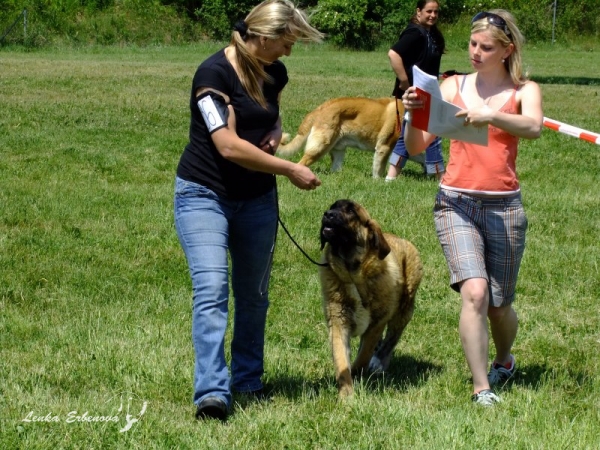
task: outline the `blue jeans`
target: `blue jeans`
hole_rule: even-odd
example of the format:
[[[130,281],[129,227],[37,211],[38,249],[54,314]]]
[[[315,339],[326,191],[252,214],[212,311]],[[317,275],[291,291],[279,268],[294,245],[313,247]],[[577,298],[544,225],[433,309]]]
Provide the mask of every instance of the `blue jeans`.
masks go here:
[[[231,389],[240,392],[254,391],[262,388],[265,325],[268,306],[268,288],[277,229],[277,202],[275,190],[255,199],[240,201],[232,201],[221,198],[208,188],[176,177],[174,203],[175,224],[178,236],[189,266],[193,290],[192,337],[195,354],[194,387],[194,403],[198,403],[208,396],[217,396],[231,406]],[[231,379],[229,373],[225,356],[225,337],[228,320],[229,278],[228,253],[231,260],[231,283],[234,302],[233,336],[231,343]]]
[[[405,146],[403,135],[402,132],[389,159],[390,165],[396,166],[400,170],[404,168],[408,159],[410,159],[424,166],[425,171],[427,175],[434,175],[445,171],[445,168],[442,154],[441,139],[439,136],[426,148],[424,158],[422,153],[414,156],[410,156]],[[404,130],[407,122],[403,119],[402,126],[402,130]]]

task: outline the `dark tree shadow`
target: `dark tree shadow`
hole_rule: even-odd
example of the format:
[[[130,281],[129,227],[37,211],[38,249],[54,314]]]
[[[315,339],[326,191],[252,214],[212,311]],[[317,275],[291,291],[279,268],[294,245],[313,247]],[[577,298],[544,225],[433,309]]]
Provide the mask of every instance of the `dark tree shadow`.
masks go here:
[[[551,372],[545,365],[532,364],[524,366],[518,365],[517,370],[512,378],[510,379],[502,385],[495,386],[495,389],[506,391],[510,390],[515,386],[517,386],[532,390],[538,390],[539,387]],[[469,376],[468,382],[472,382],[472,380]]]
[[[544,365],[532,364],[534,365],[518,366],[515,375],[512,380],[510,380],[506,387],[510,385],[517,385],[526,388],[536,390],[538,389],[542,381],[546,376],[548,372],[548,367]]]
[[[567,76],[553,75],[545,76],[533,75],[529,78],[539,84],[559,84],[572,85],[595,86],[600,86],[600,78],[583,77],[575,76]],[[441,78],[458,74],[464,75],[470,72],[460,72],[453,70],[449,70],[443,73]]]
[[[509,391],[516,386],[526,389],[537,391],[539,388],[557,376],[556,370],[543,364],[531,364],[529,365],[518,365],[515,375],[503,385],[496,386],[495,389],[503,391]],[[590,378],[590,376],[583,373],[568,369],[570,382],[575,386],[582,389],[593,389],[593,382]]]
[[[533,75],[529,78],[533,81],[540,84],[558,84],[571,85],[594,86],[600,86],[600,78],[581,77],[573,76],[537,76]]]

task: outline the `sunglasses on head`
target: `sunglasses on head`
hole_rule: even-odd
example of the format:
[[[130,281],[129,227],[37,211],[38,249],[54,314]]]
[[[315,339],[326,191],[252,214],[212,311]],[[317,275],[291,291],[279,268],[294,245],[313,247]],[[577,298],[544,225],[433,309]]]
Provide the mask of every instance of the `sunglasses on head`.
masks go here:
[[[477,21],[481,20],[485,18],[489,24],[501,29],[508,36],[512,35],[511,34],[506,22],[503,18],[496,14],[489,12],[484,11],[477,14],[472,18],[471,23],[472,24]]]

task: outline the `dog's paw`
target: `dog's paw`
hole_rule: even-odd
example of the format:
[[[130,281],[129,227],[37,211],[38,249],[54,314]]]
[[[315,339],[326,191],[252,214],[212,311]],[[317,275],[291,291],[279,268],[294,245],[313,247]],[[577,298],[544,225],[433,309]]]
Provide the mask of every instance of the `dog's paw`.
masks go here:
[[[370,361],[369,364],[369,372],[372,374],[379,374],[383,373],[385,369],[382,362],[377,356],[373,356]]]
[[[344,385],[339,387],[338,396],[340,400],[347,401],[351,400],[353,398],[354,390],[352,385]]]

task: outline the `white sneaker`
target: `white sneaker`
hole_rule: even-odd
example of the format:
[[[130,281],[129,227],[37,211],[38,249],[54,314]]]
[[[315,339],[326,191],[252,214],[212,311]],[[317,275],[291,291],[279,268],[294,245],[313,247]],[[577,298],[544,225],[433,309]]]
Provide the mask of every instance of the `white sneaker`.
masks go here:
[[[475,394],[473,394],[472,399],[473,402],[487,407],[492,406],[496,403],[502,402],[501,400],[491,389],[485,389]]]
[[[510,369],[503,366],[494,362],[492,364],[489,371],[488,376],[488,381],[491,386],[505,383],[514,376],[516,369],[516,361],[513,355],[511,353],[511,365]]]

